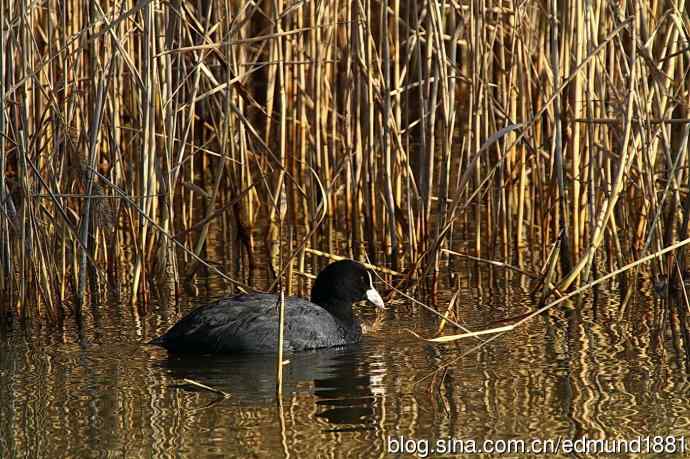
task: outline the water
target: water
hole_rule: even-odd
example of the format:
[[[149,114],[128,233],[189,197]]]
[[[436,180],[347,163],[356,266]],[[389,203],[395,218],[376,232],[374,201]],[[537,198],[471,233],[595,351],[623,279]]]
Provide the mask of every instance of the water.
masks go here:
[[[175,312],[156,307],[143,316],[130,307],[117,305],[96,317],[89,314],[81,332],[72,324],[58,330],[27,331],[17,327],[0,335],[0,458],[115,457],[374,457],[397,456],[403,442],[420,456],[428,455],[433,442],[444,439],[494,441],[498,448],[509,440],[632,439],[649,436],[673,436],[674,442],[690,432],[689,386],[683,346],[663,313],[662,303],[647,293],[644,285],[634,299],[623,308],[616,290],[591,295],[579,309],[571,304],[553,311],[474,350],[480,341],[473,339],[440,345],[424,342],[407,332],[408,328],[425,337],[437,336],[438,319],[407,301],[396,302],[389,310],[376,312],[363,306],[357,312],[371,330],[358,346],[288,356],[281,404],[275,400],[275,362],[271,356],[174,357],[162,350],[139,344],[165,330],[179,315]],[[461,279],[457,300],[459,319],[475,330],[534,308],[526,287],[516,278],[497,278],[473,288],[469,279]],[[455,289],[440,293],[436,303],[443,312]],[[194,308],[194,301],[186,301],[179,314]],[[454,328],[445,328],[444,334],[458,333]]]

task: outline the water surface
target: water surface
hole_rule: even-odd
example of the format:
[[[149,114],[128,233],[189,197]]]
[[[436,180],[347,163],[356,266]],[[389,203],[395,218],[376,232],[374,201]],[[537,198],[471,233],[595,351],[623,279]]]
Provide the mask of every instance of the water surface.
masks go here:
[[[428,338],[438,335],[439,320],[406,300],[396,301],[388,311],[375,311],[362,306],[357,311],[371,331],[358,346],[288,356],[281,404],[276,400],[274,359],[270,356],[169,356],[164,350],[139,344],[161,332],[198,303],[198,299],[183,301],[178,310],[156,307],[144,314],[126,305],[101,306],[101,314],[88,313],[81,331],[69,321],[59,329],[14,326],[0,336],[0,457],[197,457],[384,457],[398,446],[401,438],[419,447],[417,453],[423,456],[424,442],[450,438],[481,441],[596,438],[625,439],[654,435],[680,437],[690,432],[689,385],[682,341],[663,302],[650,296],[644,286],[624,308],[615,289],[587,296],[582,305],[567,304],[485,344],[475,338],[442,345],[428,343],[413,336],[408,329]],[[523,279],[499,275],[485,288],[472,287],[469,279],[461,279],[437,296],[436,305],[443,313],[458,286],[455,318],[473,329],[504,324],[501,320],[524,313],[535,307]],[[442,333],[458,333],[448,325]],[[200,384],[213,388],[216,392],[199,388]]]

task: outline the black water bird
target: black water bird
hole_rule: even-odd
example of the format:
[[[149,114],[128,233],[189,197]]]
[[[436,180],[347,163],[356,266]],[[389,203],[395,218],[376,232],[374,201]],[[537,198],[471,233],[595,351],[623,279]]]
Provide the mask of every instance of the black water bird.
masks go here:
[[[383,300],[373,285],[372,274],[361,264],[351,260],[342,260],[330,264],[319,273],[313,286],[310,301],[296,297],[285,298],[284,351],[291,352],[348,345],[361,341],[361,324],[354,318],[352,309],[353,303],[366,300],[378,307],[384,308]],[[159,345],[174,353],[277,353],[279,329],[279,295],[252,293],[226,298],[209,305],[203,305],[180,320],[165,334],[149,342],[154,345]]]

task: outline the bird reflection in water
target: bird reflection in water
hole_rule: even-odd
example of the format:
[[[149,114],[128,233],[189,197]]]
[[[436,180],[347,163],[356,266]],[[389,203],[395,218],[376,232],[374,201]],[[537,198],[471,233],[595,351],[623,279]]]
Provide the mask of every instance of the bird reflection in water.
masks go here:
[[[284,357],[290,361],[283,368],[283,397],[313,391],[317,408],[315,416],[333,426],[326,431],[358,431],[375,429],[375,396],[371,386],[378,376],[369,374],[370,367],[358,344],[341,348],[288,354]],[[233,402],[252,405],[274,403],[276,395],[276,367],[274,355],[249,354],[221,355],[179,355],[168,355],[160,364],[175,381],[171,386],[187,391],[211,391],[218,396],[203,408],[215,406],[224,399],[229,399]]]

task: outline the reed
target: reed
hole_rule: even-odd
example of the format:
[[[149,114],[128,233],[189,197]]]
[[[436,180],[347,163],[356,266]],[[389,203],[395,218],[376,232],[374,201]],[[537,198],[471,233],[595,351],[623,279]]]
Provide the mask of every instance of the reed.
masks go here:
[[[318,271],[321,253],[347,255],[413,278],[440,271],[458,253],[525,272],[549,274],[543,285],[564,292],[574,286],[591,284],[596,278],[652,253],[650,268],[656,276],[676,276],[664,248],[687,238],[690,211],[688,142],[690,95],[690,4],[683,0],[636,2],[577,0],[567,9],[561,2],[477,0],[418,2],[360,0],[311,2],[146,1],[75,2],[14,0],[0,6],[0,278],[0,315],[58,322],[78,304],[102,302],[116,286],[139,310],[152,300],[174,300],[182,281],[206,266],[223,274],[231,291],[254,283],[256,269],[269,269],[266,287],[303,288],[308,280],[292,272]],[[684,272],[687,256],[675,257]]]

